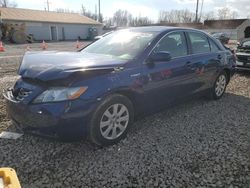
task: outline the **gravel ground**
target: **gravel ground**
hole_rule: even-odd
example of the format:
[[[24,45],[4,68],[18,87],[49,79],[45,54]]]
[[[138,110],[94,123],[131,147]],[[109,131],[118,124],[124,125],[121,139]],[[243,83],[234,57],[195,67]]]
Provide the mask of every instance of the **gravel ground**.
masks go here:
[[[138,120],[134,125],[127,138],[118,144],[107,148],[97,148],[86,142],[62,143],[26,135],[17,140],[10,140],[0,139],[0,166],[8,166],[16,169],[23,187],[141,187],[225,187],[229,188],[238,187],[250,188],[250,73],[236,74],[230,83],[224,97],[218,101],[211,101],[204,99],[197,99],[176,106],[151,116]],[[0,89],[12,84],[17,77],[14,72],[16,65],[14,61],[10,63],[0,63]],[[0,96],[0,129],[13,130],[12,124],[6,116],[3,98]]]
[[[0,58],[4,56],[14,56],[23,55],[27,48],[28,46],[33,51],[37,51],[42,50],[41,47],[42,47],[42,43],[33,43],[31,44],[4,44],[5,52],[1,52],[0,54]],[[56,50],[60,49],[62,51],[76,51],[79,49],[76,49],[76,41],[70,41],[66,42],[52,42],[54,43],[48,42],[47,45],[47,49],[50,50]],[[90,41],[80,41],[80,47],[84,47],[86,45],[90,43]],[[1,58],[0,60],[1,62]]]

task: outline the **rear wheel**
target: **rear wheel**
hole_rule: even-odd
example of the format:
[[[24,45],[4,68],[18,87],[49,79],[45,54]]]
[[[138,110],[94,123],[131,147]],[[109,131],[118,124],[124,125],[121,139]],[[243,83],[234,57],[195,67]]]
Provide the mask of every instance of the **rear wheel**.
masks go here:
[[[212,98],[216,100],[221,98],[225,92],[227,84],[227,80],[228,80],[226,72],[222,71],[224,72],[220,73],[215,82],[212,90]]]
[[[122,95],[117,94],[110,96],[106,99],[103,102],[97,109],[92,119],[90,127],[90,131],[89,135],[92,142],[98,145],[110,145],[114,144],[118,142],[125,137],[132,122],[133,122],[134,116],[133,106],[130,100],[126,97]]]

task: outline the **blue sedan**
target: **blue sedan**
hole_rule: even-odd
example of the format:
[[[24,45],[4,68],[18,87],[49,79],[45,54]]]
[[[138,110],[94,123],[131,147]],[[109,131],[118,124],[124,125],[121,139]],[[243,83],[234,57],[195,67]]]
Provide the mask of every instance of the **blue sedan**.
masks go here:
[[[140,27],[121,30],[112,33],[95,42],[78,52],[26,52],[17,74],[21,76],[12,88],[7,89],[4,93],[6,100],[9,115],[17,127],[24,132],[42,136],[67,140],[86,138],[98,145],[108,145],[116,143],[125,137],[136,116],[148,114],[162,109],[176,101],[180,101],[191,96],[206,95],[215,100],[222,97],[234,71],[235,63],[233,54],[211,36],[201,31],[192,29],[154,26],[156,27]]]

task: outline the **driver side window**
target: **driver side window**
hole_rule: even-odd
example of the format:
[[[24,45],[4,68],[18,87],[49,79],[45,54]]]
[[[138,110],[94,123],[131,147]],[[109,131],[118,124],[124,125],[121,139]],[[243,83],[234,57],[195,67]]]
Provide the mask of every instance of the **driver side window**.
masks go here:
[[[186,40],[183,32],[173,32],[175,33],[171,33],[163,37],[157,45],[154,50],[154,53],[165,51],[163,52],[169,52],[172,58],[181,57],[181,56],[185,56],[188,54]]]

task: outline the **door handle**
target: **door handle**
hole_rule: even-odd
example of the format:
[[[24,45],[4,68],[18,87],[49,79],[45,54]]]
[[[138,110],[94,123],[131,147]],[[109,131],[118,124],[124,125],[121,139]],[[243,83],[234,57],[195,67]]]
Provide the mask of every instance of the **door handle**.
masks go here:
[[[216,57],[220,60],[222,59],[222,56],[220,54]]]
[[[189,67],[191,67],[191,62],[189,60],[187,63],[186,61],[186,66]]]
[[[188,68],[189,69],[193,71],[193,70],[197,70],[196,69],[190,61],[186,63],[186,65]]]

